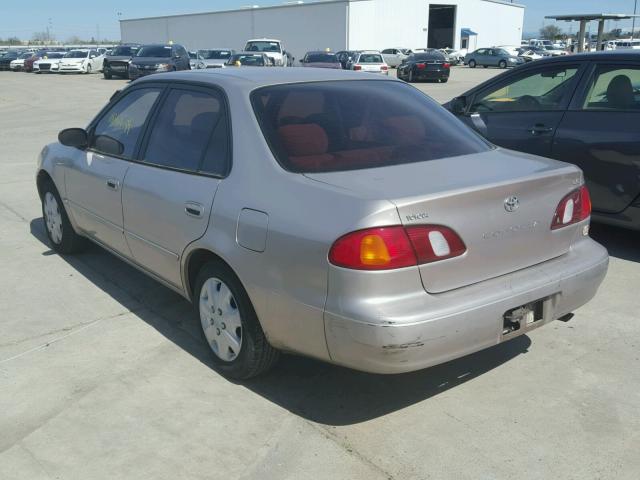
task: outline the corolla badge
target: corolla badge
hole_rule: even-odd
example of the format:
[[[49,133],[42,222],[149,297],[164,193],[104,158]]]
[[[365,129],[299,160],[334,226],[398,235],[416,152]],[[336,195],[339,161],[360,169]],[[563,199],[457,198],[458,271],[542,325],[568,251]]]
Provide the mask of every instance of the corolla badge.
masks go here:
[[[506,198],[504,201],[504,207],[507,212],[512,212],[518,209],[519,207],[519,201],[518,197],[514,196],[513,196]]]

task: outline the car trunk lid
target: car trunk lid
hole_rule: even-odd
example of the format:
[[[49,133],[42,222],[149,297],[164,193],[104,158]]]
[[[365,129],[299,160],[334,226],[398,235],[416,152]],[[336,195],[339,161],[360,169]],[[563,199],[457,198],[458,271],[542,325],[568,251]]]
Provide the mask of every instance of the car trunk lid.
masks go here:
[[[348,189],[370,198],[385,198],[396,205],[402,224],[406,226],[425,224],[445,225],[459,234],[466,246],[466,252],[462,256],[420,265],[419,269],[425,290],[434,294],[458,288],[512,272],[560,256],[568,251],[579,227],[574,225],[552,231],[550,227],[555,210],[562,198],[582,183],[582,173],[575,166],[525,154],[498,149],[484,153],[381,168],[306,175],[311,178]],[[513,197],[517,198],[518,205],[514,207]]]

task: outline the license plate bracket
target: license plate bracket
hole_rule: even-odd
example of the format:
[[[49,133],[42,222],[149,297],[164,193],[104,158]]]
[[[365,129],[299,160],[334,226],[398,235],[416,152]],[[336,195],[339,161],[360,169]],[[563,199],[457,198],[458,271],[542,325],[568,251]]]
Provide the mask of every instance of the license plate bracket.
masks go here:
[[[545,317],[545,303],[550,299],[547,297],[509,310],[503,314],[503,323],[502,338],[509,337],[521,334],[544,323]]]

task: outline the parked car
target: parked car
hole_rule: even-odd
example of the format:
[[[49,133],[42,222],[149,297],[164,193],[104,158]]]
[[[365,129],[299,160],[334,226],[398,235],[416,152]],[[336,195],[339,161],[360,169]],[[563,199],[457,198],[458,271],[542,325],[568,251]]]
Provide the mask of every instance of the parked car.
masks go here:
[[[640,230],[640,54],[616,51],[547,58],[534,62],[494,78],[474,88],[447,104],[449,109],[495,144],[508,148],[573,163],[583,170],[592,198],[595,221]]]
[[[58,69],[59,73],[82,73],[89,74],[97,72],[103,69],[104,56],[95,49],[76,49],[68,52],[61,58]]]
[[[464,126],[423,93],[396,80],[328,69],[240,69],[230,74],[170,73],[134,82],[112,98],[86,129],[61,130],[58,142],[46,146],[39,156],[36,176],[47,236],[54,250],[66,254],[76,251],[87,237],[190,300],[217,369],[231,378],[249,378],[273,367],[280,349],[375,373],[397,373],[421,369],[495,345],[565,316],[594,297],[609,265],[607,251],[588,236],[589,202],[581,171],[572,165],[494,147]]]
[[[132,80],[155,73],[188,70],[190,69],[190,59],[187,51],[182,45],[176,44],[149,44],[141,46],[129,65],[129,78]]]
[[[230,57],[225,66],[230,67],[250,66],[251,67],[269,67],[273,66],[272,59],[264,53],[260,52],[255,52],[242,52],[236,53]]]
[[[0,56],[0,70],[10,70],[10,66],[11,62],[15,60],[19,57],[20,53],[17,51],[7,51]]]
[[[358,52],[359,51],[338,51],[340,52],[336,52],[336,55],[341,63],[342,69],[350,70],[350,64],[353,60],[353,59]]]
[[[23,70],[24,62],[26,59],[30,58],[33,54],[30,52],[26,52],[28,53],[20,53],[17,58],[11,61],[10,64],[10,70],[17,72]]]
[[[444,55],[446,61],[452,66],[457,65],[463,62],[465,54],[463,54],[459,51],[448,48],[438,50]]]
[[[357,53],[350,65],[350,70],[388,75],[388,67],[379,51],[363,51]]]
[[[284,49],[280,40],[274,39],[263,38],[259,39],[252,39],[247,41],[244,50],[246,52],[264,52],[271,60],[273,66],[289,66],[289,62],[287,60],[287,54]]]
[[[115,47],[109,54],[104,57],[103,64],[103,74],[105,79],[110,79],[114,76],[124,78],[128,78],[129,65],[141,46],[138,44],[124,44]]]
[[[224,68],[230,57],[236,53],[234,49],[221,48],[216,49],[206,49],[198,50],[198,55],[199,59],[198,68]]]
[[[490,66],[493,66],[501,68],[513,67],[525,63],[524,59],[510,54],[506,51],[498,48],[481,48],[465,56],[464,63],[471,68],[475,68],[477,66],[482,66],[486,68]]]
[[[531,49],[522,49],[518,56],[523,59],[527,62],[538,60],[549,57],[550,55],[543,51],[533,48]]]
[[[33,63],[32,69],[33,73],[57,73],[59,68],[59,64],[65,54],[64,52],[48,52]]]
[[[400,48],[389,48],[381,51],[384,60],[390,68],[394,68],[398,67],[412,52],[410,49]]]
[[[304,57],[299,61],[303,67],[328,68],[333,69],[342,69],[341,63],[335,53],[323,51],[312,51],[306,53]]]
[[[410,83],[415,81],[424,80],[434,80],[445,84],[449,78],[451,65],[440,51],[434,49],[428,52],[411,54],[408,58],[404,60],[397,70],[397,78],[404,80]]]

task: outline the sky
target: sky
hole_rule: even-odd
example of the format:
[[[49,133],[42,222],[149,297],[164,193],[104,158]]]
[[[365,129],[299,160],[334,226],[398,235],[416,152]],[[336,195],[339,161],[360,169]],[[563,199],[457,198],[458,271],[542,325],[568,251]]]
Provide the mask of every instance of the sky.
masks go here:
[[[23,3],[15,0],[0,0],[0,38],[16,36],[22,39],[30,39],[33,33],[44,31],[49,27],[56,39],[63,41],[74,35],[84,38],[97,38],[99,32],[100,38],[119,39],[119,19],[230,9],[257,4],[262,6],[280,4],[285,0],[260,0],[137,0],[133,1],[111,0],[96,2],[89,0],[29,0]],[[578,13],[633,13],[634,0],[564,0],[560,2],[556,0],[515,0],[526,6],[524,33],[535,33],[545,24],[554,22],[544,19],[544,15]],[[607,22],[606,31],[618,27],[631,29],[629,22]],[[570,23],[557,24],[568,32]],[[636,23],[640,28],[640,18]],[[403,0],[395,0],[400,4]]]

